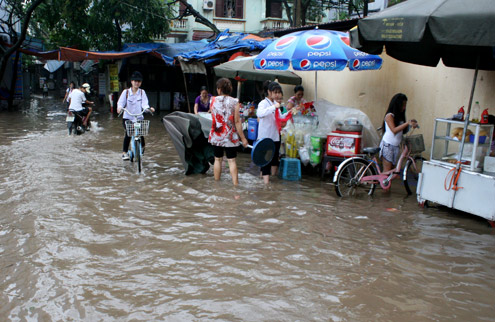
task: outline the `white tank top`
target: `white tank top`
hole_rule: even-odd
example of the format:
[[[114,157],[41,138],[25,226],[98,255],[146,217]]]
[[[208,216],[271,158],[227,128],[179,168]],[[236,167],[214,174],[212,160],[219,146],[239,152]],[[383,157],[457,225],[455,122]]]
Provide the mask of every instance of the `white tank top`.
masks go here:
[[[396,146],[399,146],[402,140],[403,132],[404,131],[399,131],[398,133],[394,134],[385,121],[385,132],[383,136],[382,141],[388,144]],[[385,118],[389,115],[395,116],[393,115],[395,114],[390,113],[385,116]]]

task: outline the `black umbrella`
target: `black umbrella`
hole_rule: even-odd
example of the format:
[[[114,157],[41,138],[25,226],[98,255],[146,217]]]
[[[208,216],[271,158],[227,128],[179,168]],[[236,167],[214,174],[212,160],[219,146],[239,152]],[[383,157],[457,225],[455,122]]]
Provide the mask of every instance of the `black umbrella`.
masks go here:
[[[445,66],[475,69],[474,78],[465,122],[459,161],[462,155],[476,81],[478,69],[489,70],[495,70],[495,0],[409,0],[358,21],[358,27],[351,31],[351,45],[356,48],[372,54],[380,54],[385,46],[387,54],[401,61],[428,66],[436,66],[441,58]]]
[[[385,46],[387,54],[401,61],[428,66],[436,66],[441,58],[445,66],[476,69],[477,56],[479,59],[478,69],[495,70],[494,48],[495,44],[495,0],[408,0],[359,21],[357,29],[353,30],[351,34],[351,45],[363,51],[375,54],[380,54]]]

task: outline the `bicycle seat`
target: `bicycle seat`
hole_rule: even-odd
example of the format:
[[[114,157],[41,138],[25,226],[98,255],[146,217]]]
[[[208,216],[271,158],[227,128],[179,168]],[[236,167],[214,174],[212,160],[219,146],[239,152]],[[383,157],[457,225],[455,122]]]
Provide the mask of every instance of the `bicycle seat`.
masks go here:
[[[363,152],[367,154],[373,155],[378,153],[380,151],[380,147],[365,147],[364,149],[363,147]]]

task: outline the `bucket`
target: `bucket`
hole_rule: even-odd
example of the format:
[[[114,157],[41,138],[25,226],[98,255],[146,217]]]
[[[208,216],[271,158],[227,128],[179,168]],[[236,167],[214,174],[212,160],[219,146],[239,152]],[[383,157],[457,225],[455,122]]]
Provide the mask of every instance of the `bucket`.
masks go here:
[[[251,140],[255,141],[257,139],[258,131],[258,122],[257,118],[249,118],[248,121],[248,128],[247,126],[248,134],[248,139]]]

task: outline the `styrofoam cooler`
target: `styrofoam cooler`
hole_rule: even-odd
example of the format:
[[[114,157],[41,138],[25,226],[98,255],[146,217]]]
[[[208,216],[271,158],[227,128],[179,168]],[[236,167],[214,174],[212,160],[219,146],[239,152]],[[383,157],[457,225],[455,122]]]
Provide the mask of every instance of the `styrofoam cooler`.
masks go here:
[[[247,135],[249,140],[253,140],[254,142],[257,138],[258,132],[258,122],[257,118],[249,118],[248,121],[248,128],[247,126],[248,135]]]
[[[327,155],[332,156],[348,156],[361,153],[362,132],[349,132],[336,130],[330,133],[327,137]]]

